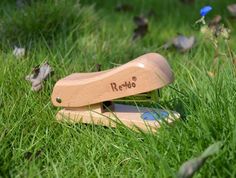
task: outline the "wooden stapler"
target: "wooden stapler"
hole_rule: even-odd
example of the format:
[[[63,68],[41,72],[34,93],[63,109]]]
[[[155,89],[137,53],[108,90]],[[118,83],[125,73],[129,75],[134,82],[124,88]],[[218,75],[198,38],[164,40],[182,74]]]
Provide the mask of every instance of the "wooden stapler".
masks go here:
[[[108,70],[98,72],[86,73],[78,73],[72,74],[60,80],[55,84],[51,98],[53,105],[65,108],[58,112],[57,117],[58,120],[68,120],[73,122],[77,122],[107,126],[116,127],[117,123],[121,123],[130,128],[145,130],[151,129],[153,131],[160,127],[160,123],[164,120],[169,123],[180,117],[180,116],[177,112],[158,109],[134,106],[120,104],[116,104],[112,101],[114,100],[125,97],[144,93],[161,88],[173,82],[174,78],[170,67],[164,57],[156,53],[150,53],[141,56],[121,66]]]

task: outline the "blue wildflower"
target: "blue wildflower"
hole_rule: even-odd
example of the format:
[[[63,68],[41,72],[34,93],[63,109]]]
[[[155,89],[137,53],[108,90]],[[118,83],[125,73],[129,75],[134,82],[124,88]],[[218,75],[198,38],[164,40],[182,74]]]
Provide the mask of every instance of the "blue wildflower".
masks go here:
[[[201,8],[200,13],[201,16],[203,17],[207,15],[212,9],[212,7],[210,6],[203,6],[205,7]]]

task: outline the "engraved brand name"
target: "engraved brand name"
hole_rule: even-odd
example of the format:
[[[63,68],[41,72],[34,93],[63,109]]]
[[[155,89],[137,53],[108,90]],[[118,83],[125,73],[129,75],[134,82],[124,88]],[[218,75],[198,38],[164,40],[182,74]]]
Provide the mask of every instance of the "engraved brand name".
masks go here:
[[[135,82],[137,81],[137,77],[133,76],[131,81],[125,81],[121,84],[118,84],[115,82],[110,83],[110,85],[112,89],[113,92],[122,91],[129,89],[134,88],[136,87],[136,83]]]

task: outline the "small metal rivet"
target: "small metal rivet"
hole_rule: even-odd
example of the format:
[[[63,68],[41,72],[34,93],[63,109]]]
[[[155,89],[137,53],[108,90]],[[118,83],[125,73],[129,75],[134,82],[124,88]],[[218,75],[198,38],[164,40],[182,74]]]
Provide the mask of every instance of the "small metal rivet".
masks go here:
[[[61,103],[62,101],[60,97],[57,97],[56,100],[58,103]]]

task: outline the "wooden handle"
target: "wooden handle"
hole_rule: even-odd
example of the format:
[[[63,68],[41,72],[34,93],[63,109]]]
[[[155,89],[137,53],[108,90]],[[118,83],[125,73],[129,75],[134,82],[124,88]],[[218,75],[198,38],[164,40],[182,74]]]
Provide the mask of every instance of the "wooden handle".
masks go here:
[[[58,81],[54,87],[52,95],[52,102],[55,106],[66,107],[79,107],[93,104],[133,95],[151,91],[155,89],[161,88],[170,83],[174,80],[174,78],[170,67],[165,58],[160,55],[156,53],[150,53],[139,57],[119,67],[104,71],[91,73],[76,73]]]

